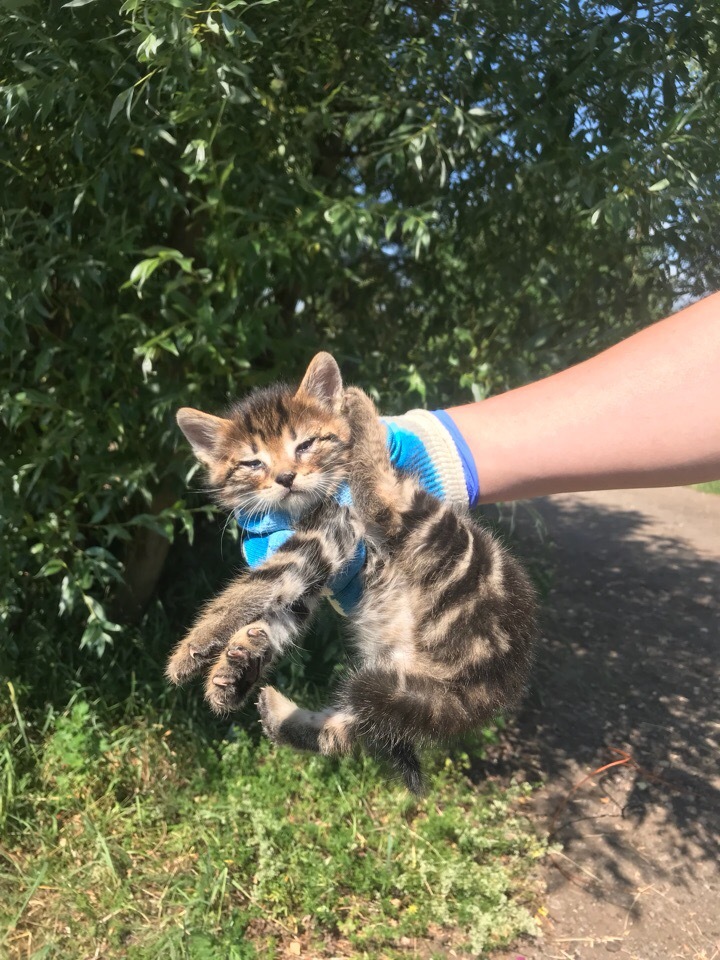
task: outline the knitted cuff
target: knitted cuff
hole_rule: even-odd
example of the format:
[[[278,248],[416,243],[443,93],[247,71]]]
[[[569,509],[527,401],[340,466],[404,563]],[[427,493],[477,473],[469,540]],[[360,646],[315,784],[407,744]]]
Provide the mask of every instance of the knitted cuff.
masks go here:
[[[428,491],[444,501],[466,506],[477,498],[466,475],[467,467],[454,435],[438,414],[416,408],[401,416],[383,418],[388,430],[388,441],[391,460],[395,467],[414,474]],[[470,459],[473,473],[475,464]]]
[[[480,486],[478,473],[474,457],[464,436],[448,412],[444,410],[436,410],[432,412],[446,428],[454,443],[462,463],[469,505],[474,506],[478,503],[480,496]]]

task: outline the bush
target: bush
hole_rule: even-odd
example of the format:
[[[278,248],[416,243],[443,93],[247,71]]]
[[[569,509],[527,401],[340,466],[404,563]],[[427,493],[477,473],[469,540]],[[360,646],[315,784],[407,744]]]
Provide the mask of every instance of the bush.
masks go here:
[[[530,2],[392,2],[127,0],[14,0],[0,14],[3,120],[0,303],[5,375],[1,420],[7,432],[0,463],[4,652],[16,674],[28,658],[71,658],[78,645],[97,653],[133,633],[122,624],[143,610],[156,585],[173,535],[191,535],[203,502],[185,494],[194,472],[171,416],[181,403],[216,408],[228,398],[281,376],[294,377],[319,346],[333,350],[349,377],[372,387],[391,408],[479,397],[568,363],[717,283],[717,16],[713,3],[562,4]]]

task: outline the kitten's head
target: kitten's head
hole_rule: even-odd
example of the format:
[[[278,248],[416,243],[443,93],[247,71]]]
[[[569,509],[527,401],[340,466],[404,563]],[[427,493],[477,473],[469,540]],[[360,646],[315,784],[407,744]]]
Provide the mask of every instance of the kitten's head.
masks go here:
[[[311,362],[297,391],[283,385],[258,390],[233,406],[223,418],[183,407],[177,414],[177,421],[197,456],[207,469],[210,488],[220,504],[247,514],[261,515],[273,510],[281,510],[297,517],[323,500],[332,497],[346,476],[351,432],[341,413],[343,389],[340,371],[333,357],[321,352]]]

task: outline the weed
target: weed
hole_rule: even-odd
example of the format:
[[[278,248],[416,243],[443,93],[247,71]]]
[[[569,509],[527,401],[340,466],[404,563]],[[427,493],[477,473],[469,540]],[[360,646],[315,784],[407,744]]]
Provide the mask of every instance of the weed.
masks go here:
[[[720,494],[720,480],[717,480],[695,485],[693,488],[701,492],[715,494]]]

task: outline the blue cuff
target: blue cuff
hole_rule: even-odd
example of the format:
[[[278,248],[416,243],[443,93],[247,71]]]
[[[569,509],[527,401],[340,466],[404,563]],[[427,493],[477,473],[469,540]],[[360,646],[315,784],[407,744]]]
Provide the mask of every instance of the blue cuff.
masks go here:
[[[480,495],[479,479],[475,461],[464,437],[448,413],[444,410],[433,410],[432,413],[448,431],[452,438],[458,451],[462,464],[468,497],[469,506],[477,505]]]
[[[244,537],[241,546],[245,560],[251,568],[257,567],[278,550],[293,534],[292,529],[274,531],[268,534],[255,534],[244,531]]]

